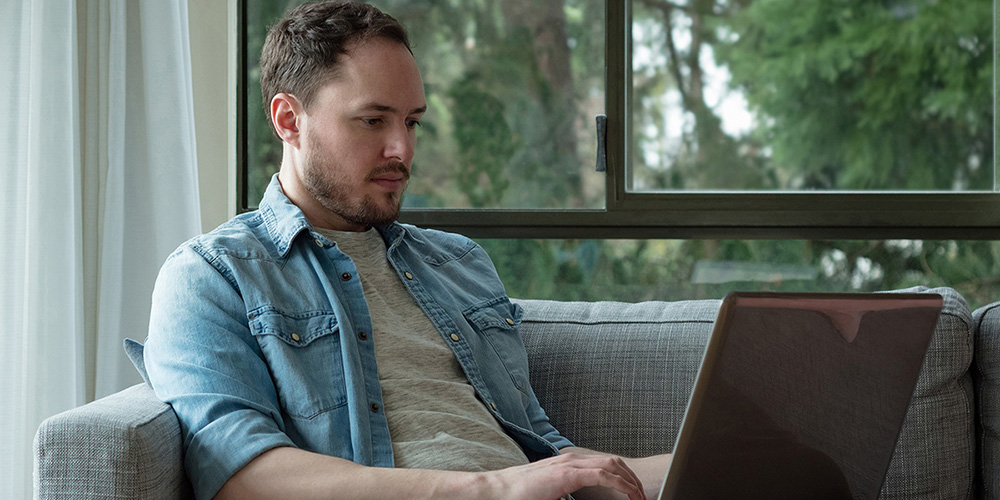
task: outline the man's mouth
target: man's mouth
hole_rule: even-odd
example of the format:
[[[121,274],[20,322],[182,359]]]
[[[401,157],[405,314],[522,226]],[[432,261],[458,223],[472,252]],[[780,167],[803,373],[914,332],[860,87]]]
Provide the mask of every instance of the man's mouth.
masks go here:
[[[398,191],[406,182],[405,178],[400,176],[391,178],[389,177],[380,177],[374,179],[371,181],[378,185],[384,189],[388,191]]]
[[[382,166],[373,171],[369,176],[369,180],[388,191],[393,192],[399,191],[406,183],[409,177],[409,171],[403,164],[391,164]]]

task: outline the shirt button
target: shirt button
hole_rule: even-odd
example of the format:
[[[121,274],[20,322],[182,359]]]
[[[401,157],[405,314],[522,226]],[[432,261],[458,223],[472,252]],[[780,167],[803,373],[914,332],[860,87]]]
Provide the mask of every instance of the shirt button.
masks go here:
[[[347,281],[351,280],[352,276],[350,273],[349,273],[346,272],[341,274],[341,278],[343,281]]]
[[[414,278],[413,275],[409,272],[405,272],[404,274],[407,279],[411,280]]]
[[[318,238],[314,240],[315,244],[320,247],[324,247],[324,243],[319,239]]]
[[[495,403],[491,402],[490,404],[491,408],[495,411],[497,410],[497,407]]]
[[[293,333],[290,335],[293,341],[298,342],[302,339],[301,338],[297,333]]]
[[[368,337],[367,333],[362,331],[363,332],[359,332],[358,335],[359,339],[364,341],[368,339]]]
[[[371,411],[375,413],[377,413],[378,412],[380,408],[378,404],[376,403],[371,403],[370,408]]]
[[[458,335],[456,334],[451,334],[450,337],[453,341],[458,342],[460,339]]]
[[[515,323],[513,319],[509,318],[506,318],[506,323],[511,326],[514,326]]]

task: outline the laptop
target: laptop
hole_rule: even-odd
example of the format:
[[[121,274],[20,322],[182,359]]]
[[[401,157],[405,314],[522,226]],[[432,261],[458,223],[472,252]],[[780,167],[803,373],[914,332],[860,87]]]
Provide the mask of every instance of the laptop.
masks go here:
[[[938,294],[868,294],[732,293],[725,298],[708,344],[675,445],[673,458],[658,499],[663,500],[764,498],[875,499],[879,493],[944,299]]]

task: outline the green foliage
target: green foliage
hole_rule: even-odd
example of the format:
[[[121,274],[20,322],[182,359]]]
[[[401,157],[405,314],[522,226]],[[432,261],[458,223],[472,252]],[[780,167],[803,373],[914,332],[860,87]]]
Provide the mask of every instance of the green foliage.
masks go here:
[[[734,41],[717,45],[716,55],[732,71],[734,85],[743,91],[756,113],[771,118],[757,132],[772,148],[775,167],[789,173],[789,187],[803,189],[992,189],[993,165],[992,4],[989,0],[957,0],[894,2],[851,0],[804,2],[792,0],[755,0],[730,16],[726,26],[735,35]]]
[[[740,290],[836,292],[882,291],[919,286],[949,286],[959,291],[974,308],[1000,299],[1000,242],[976,242],[889,240],[868,241],[734,240],[486,240],[479,241],[492,257],[510,296],[562,300],[683,300],[697,298],[720,298],[729,292]],[[721,282],[707,281],[699,277],[698,268],[705,263],[731,264],[735,272]],[[740,271],[749,267],[753,270],[767,269],[769,278],[739,279]]]
[[[514,136],[504,117],[504,104],[494,96],[479,89],[480,80],[473,75],[469,75],[450,88],[449,95],[455,104],[454,127],[454,136],[458,145],[458,171],[455,181],[467,197],[472,207],[493,207],[498,205],[510,183],[506,175],[507,165],[517,148]]]
[[[989,0],[686,0],[633,0],[635,60],[632,75],[631,183],[639,189],[932,189],[953,190],[992,189],[994,176],[993,75],[993,5]],[[604,108],[604,0],[384,0],[375,2],[409,27],[413,49],[424,77],[429,109],[419,136],[414,172],[405,202],[408,207],[601,208],[604,202],[604,177],[593,173],[593,115]],[[482,240],[512,296],[569,300],[674,300],[722,296],[733,290],[865,291],[917,286],[955,286],[975,307],[1000,298],[1000,243],[963,241],[894,241],[642,240],[636,241]],[[251,152],[251,204],[257,199],[280,160],[281,147],[262,119],[255,70],[251,69],[249,92]],[[737,133],[726,129],[726,115],[712,92],[714,66],[729,70],[729,90],[744,95],[757,126]],[[251,0],[248,35],[252,69],[267,27],[286,7],[286,0]],[[663,141],[669,130],[680,130],[676,144]]]

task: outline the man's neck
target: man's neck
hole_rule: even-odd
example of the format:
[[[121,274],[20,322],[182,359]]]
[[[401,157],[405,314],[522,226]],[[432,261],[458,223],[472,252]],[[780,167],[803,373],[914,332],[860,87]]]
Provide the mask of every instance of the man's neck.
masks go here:
[[[356,232],[366,231],[369,227],[353,223],[332,212],[322,205],[306,188],[295,173],[293,165],[288,164],[283,160],[278,179],[283,192],[288,199],[302,211],[306,218],[314,227],[339,231]]]

